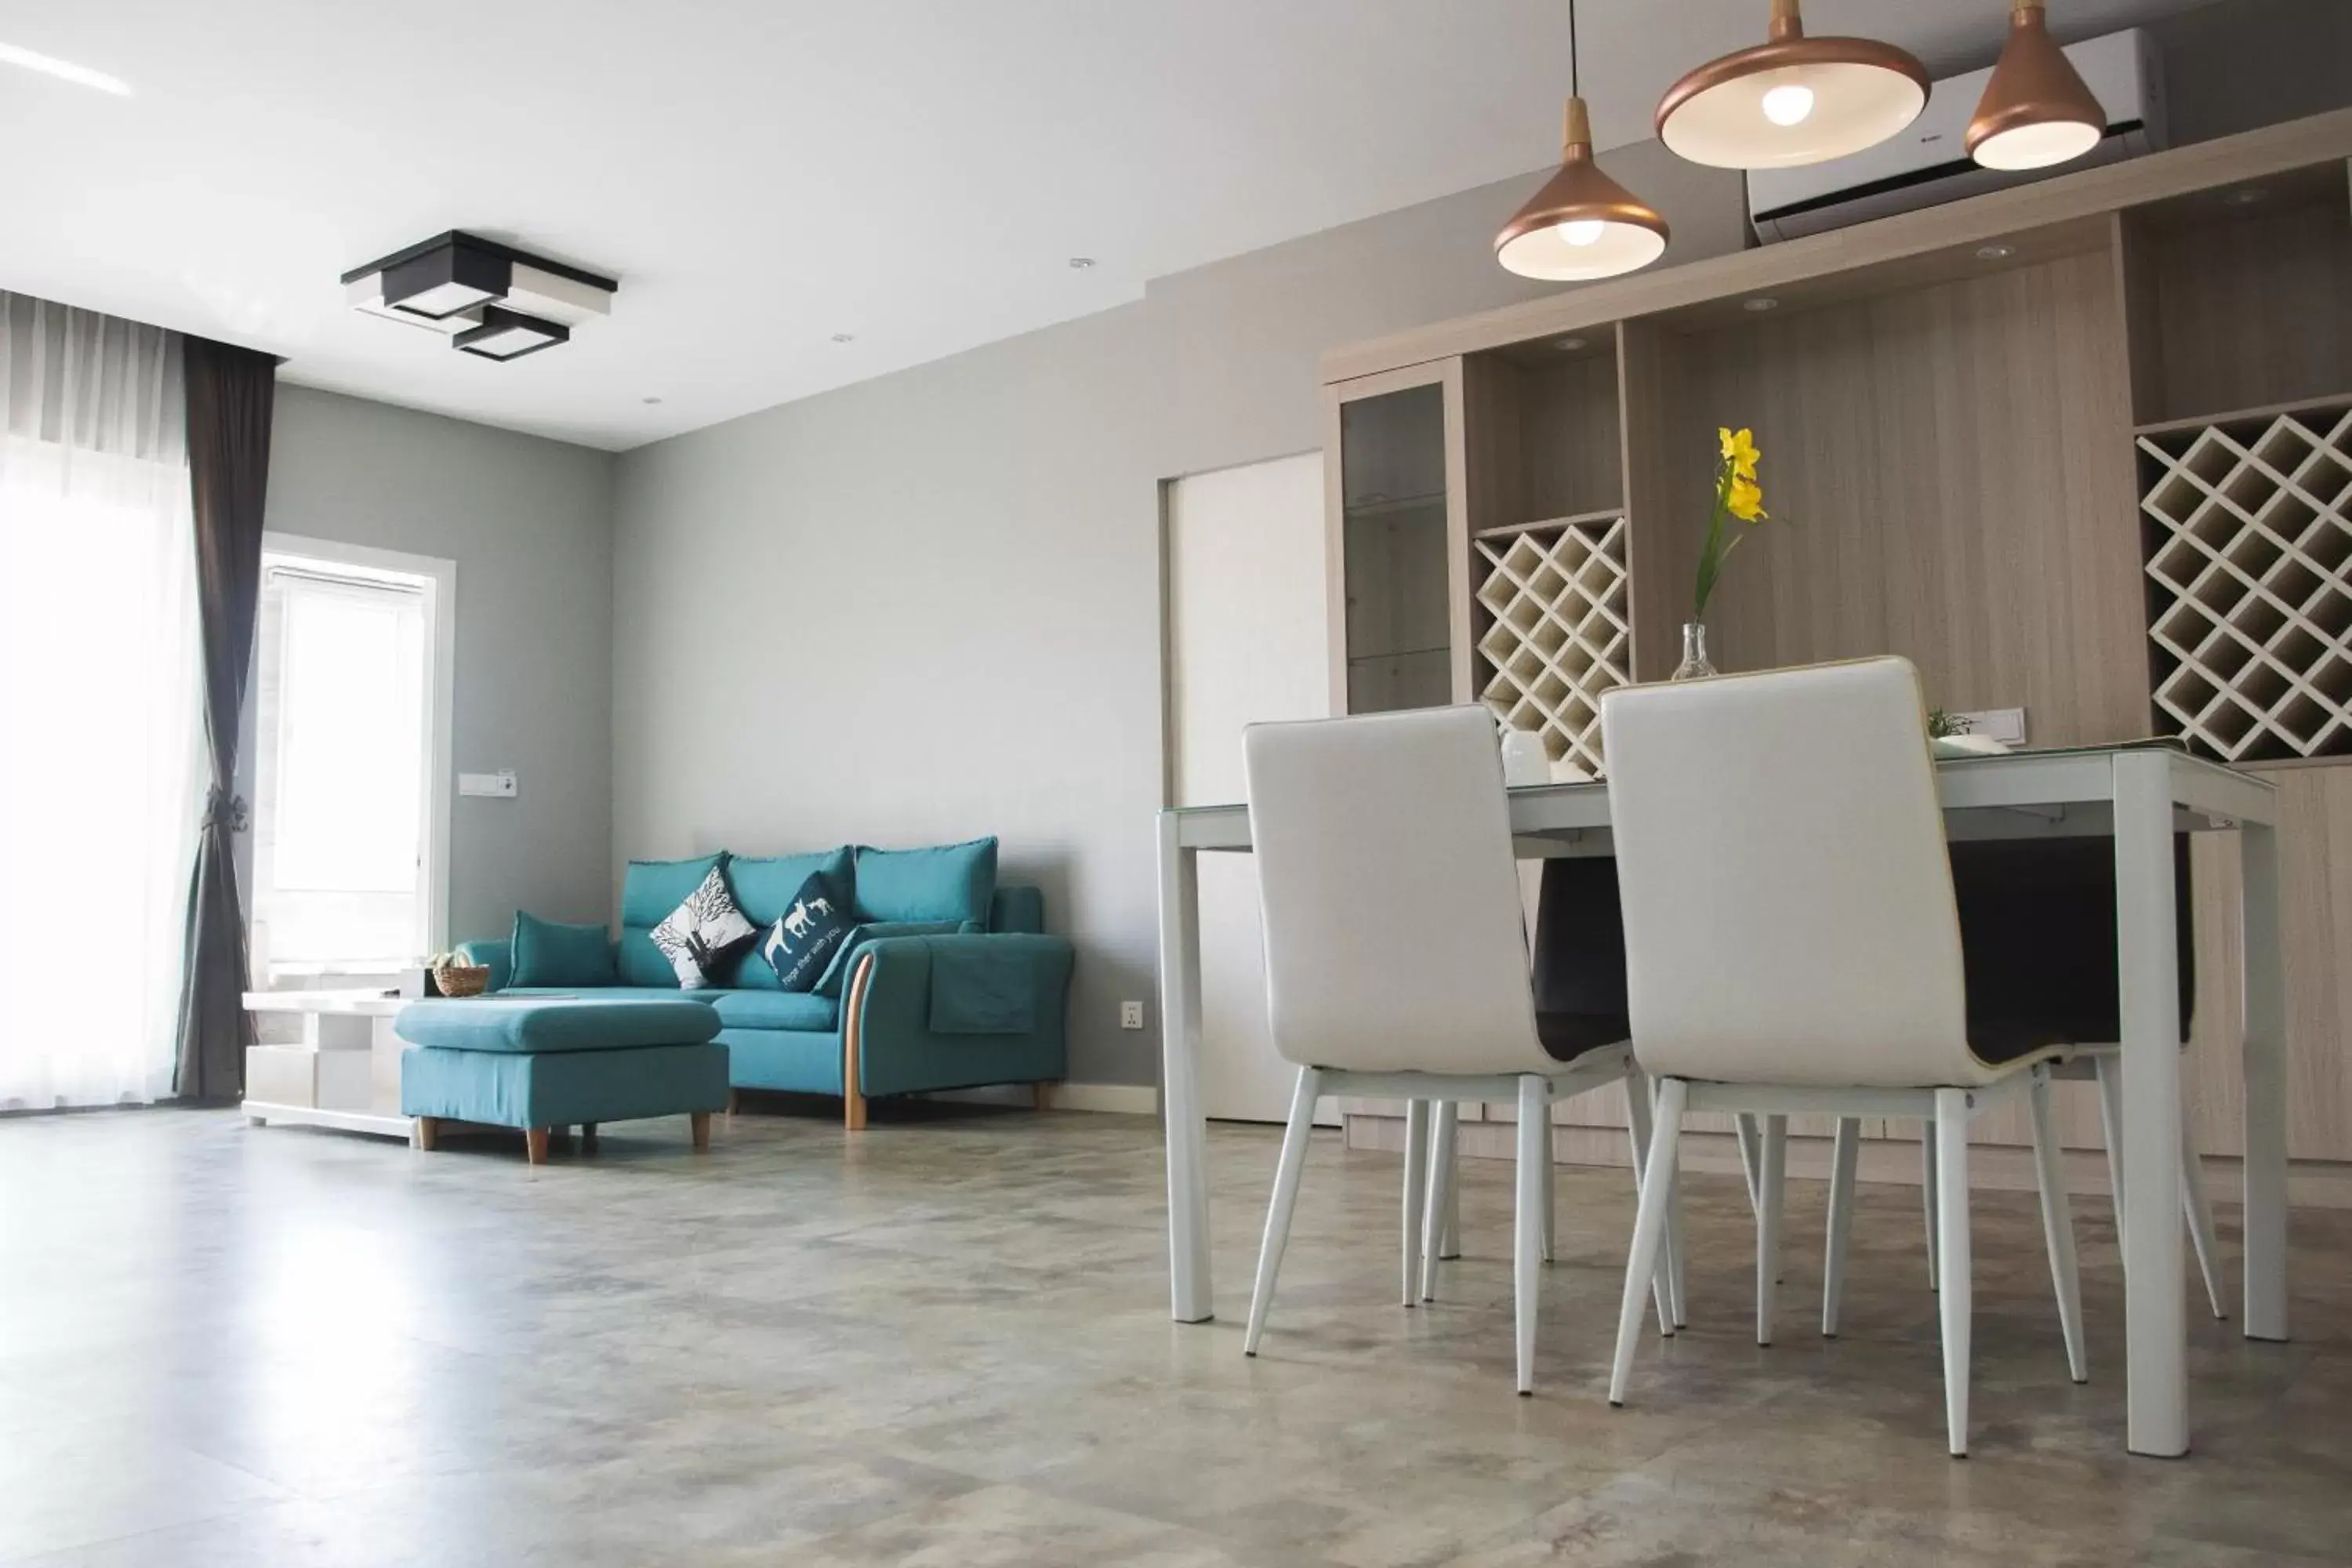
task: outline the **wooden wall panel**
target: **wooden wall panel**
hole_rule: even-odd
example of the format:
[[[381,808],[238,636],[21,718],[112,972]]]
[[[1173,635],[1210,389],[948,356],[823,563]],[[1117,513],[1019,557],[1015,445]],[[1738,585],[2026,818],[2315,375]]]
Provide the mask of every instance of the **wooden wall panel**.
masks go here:
[[[1780,521],[1735,557],[1709,616],[1718,666],[1737,670],[1895,651],[1918,664],[1932,704],[1955,709],[2025,706],[2035,744],[2075,743],[2140,736],[2148,727],[2136,498],[2113,448],[2130,423],[2115,264],[2102,253],[1694,335],[1670,342],[1675,364],[1662,447],[1687,475],[1671,498],[1670,570],[1685,580],[1705,523],[1706,470],[1717,426],[1752,426],[1762,451],[1766,502]]]

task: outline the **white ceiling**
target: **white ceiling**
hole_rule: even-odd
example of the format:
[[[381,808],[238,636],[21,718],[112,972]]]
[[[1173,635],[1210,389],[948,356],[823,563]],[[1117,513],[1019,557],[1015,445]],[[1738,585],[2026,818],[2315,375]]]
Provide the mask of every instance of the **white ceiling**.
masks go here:
[[[125,99],[0,65],[0,286],[284,353],[288,379],[618,449],[1136,299],[1146,279],[1545,165],[1568,76],[1565,0],[488,0],[402,6],[377,0],[0,0],[0,40],[125,79]],[[501,366],[342,305],[340,272],[452,226],[483,232],[621,279],[612,318],[581,328],[570,345]],[[1766,0],[1582,0],[1585,83],[1603,147],[1644,138],[1657,95],[1686,67],[1762,37]],[[1913,47],[1938,71],[1984,64],[2005,26],[2006,0],[1810,0],[1811,32],[1870,31]],[[2190,7],[2198,0],[2059,0],[2057,26],[2069,37]]]

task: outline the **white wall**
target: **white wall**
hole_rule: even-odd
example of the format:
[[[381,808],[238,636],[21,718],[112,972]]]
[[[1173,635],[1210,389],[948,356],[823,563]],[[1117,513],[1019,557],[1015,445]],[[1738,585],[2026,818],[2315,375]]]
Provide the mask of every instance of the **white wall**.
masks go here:
[[[452,559],[457,562],[454,767],[466,771],[518,770],[521,791],[514,801],[458,797],[452,803],[451,939],[505,935],[518,906],[557,920],[600,921],[609,912],[612,836],[612,456],[599,451],[285,384],[278,387],[267,517],[271,531]]]
[[[901,846],[998,833],[1004,877],[1045,885],[1050,924],[1080,942],[1070,1024],[1075,1079],[1148,1083],[1156,1078],[1157,1034],[1117,1029],[1120,998],[1156,999],[1153,815],[1162,801],[1159,492],[1161,479],[1321,446],[1318,353],[1332,345],[1526,297],[1536,289],[1495,267],[1489,239],[1532,182],[1516,180],[1164,280],[1140,303],[639,449],[621,458],[616,513],[614,819],[615,858],[804,848],[847,841]],[[1607,162],[1676,224],[1676,261],[1738,245],[1737,181],[1672,160],[1654,145]]]

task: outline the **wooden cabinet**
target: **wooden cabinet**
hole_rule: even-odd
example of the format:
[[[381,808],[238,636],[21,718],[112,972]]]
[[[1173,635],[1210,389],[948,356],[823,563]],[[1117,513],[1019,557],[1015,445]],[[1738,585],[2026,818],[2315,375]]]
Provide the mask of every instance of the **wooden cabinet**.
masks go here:
[[[1382,669],[1346,681],[1349,710],[1482,700],[1507,724],[1541,732],[1556,765],[1601,766],[1595,710],[1608,687],[1671,672],[1707,514],[1717,426],[1755,430],[1773,527],[1743,548],[1708,609],[1711,652],[1729,670],[1898,652],[1918,666],[1931,704],[1953,710],[2024,708],[2030,745],[2086,744],[2173,733],[2202,753],[2271,769],[2282,790],[2296,1159],[2352,1162],[2352,987],[2338,977],[2352,933],[2352,110],[2053,179],[1812,237],[1578,289],[1328,354],[1324,372],[1334,406],[1334,574],[1345,570],[1350,610],[1334,652]],[[2200,1150],[2225,1156],[2239,1148],[2234,843],[2221,834],[2195,846],[2199,999],[2187,1093]],[[1401,493],[1431,497],[1419,531],[1381,531],[1378,508]],[[1442,621],[1448,680],[1403,667]],[[2079,1095],[2063,1115],[2068,1142],[2095,1141],[2095,1110]],[[2022,1142],[2023,1117],[1988,1118],[1979,1137]],[[1570,1114],[1603,1123],[1622,1114],[1597,1103]]]

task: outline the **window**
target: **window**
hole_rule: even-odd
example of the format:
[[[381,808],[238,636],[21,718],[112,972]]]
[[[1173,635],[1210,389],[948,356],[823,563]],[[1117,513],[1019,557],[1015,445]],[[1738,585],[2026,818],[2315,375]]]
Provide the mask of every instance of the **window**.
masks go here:
[[[341,551],[325,556],[275,547],[266,551],[257,641],[252,933],[256,975],[261,984],[319,983],[323,977],[381,976],[416,961],[439,944],[446,921],[442,850],[446,734],[439,621],[446,600],[446,563],[416,562],[421,570],[401,570],[378,552]]]

